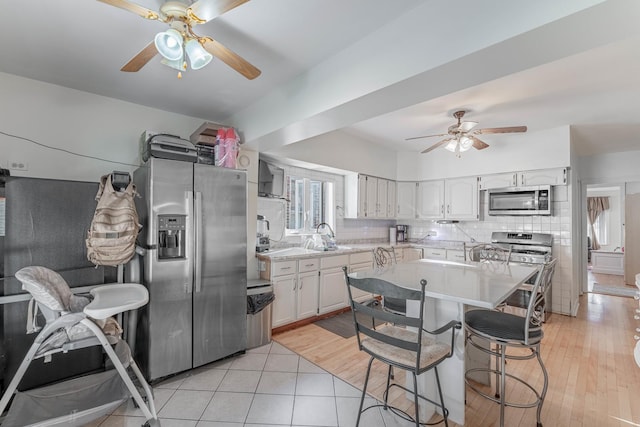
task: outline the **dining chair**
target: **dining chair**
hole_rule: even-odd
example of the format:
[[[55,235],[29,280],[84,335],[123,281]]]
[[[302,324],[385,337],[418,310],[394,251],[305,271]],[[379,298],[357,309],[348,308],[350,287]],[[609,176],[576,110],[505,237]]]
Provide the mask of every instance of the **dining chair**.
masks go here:
[[[437,366],[452,355],[456,329],[461,329],[461,322],[451,321],[441,327],[431,331],[424,328],[424,308],[426,280],[421,280],[419,290],[403,288],[381,279],[373,278],[350,278],[346,266],[344,272],[356,333],[359,350],[370,355],[362,392],[356,426],[359,426],[362,413],[374,407],[381,407],[410,422],[414,422],[416,427],[420,426],[418,402],[421,399],[436,406],[443,417],[444,424],[448,427],[448,412],[444,403]],[[388,297],[419,301],[420,306],[419,317],[409,317],[382,310],[378,310],[354,300],[352,296],[352,288]],[[382,404],[378,403],[363,409],[364,401],[371,371],[372,364],[375,359],[388,365],[387,381]],[[413,395],[415,417],[402,410],[388,404],[389,390],[393,387],[397,387]],[[418,393],[417,376],[432,369],[434,371],[438,393],[439,403]],[[412,373],[413,389],[397,383],[391,383],[391,374],[394,367]],[[368,322],[362,322],[355,314],[362,313],[385,322],[383,326],[373,330]],[[437,337],[450,331],[450,341],[440,341]]]
[[[484,397],[500,405],[500,427],[504,426],[504,417],[505,407],[531,408],[537,407],[536,419],[538,427],[542,427],[541,418],[541,412],[548,386],[548,374],[540,355],[540,346],[543,338],[542,319],[546,302],[541,287],[550,285],[557,260],[553,260],[540,266],[534,283],[530,290],[527,310],[524,316],[500,311],[485,309],[478,309],[470,310],[465,313],[465,343],[499,360],[495,369],[484,367],[467,369],[465,373],[465,381],[469,388]],[[529,360],[534,358],[538,360],[543,376],[543,388],[539,391],[521,377],[506,372],[506,360]],[[508,377],[516,384],[521,384],[530,390],[535,396],[534,401],[520,403],[506,400],[506,381]],[[470,379],[473,373],[483,372],[496,375],[495,385],[496,389],[494,397],[483,391]],[[522,351],[507,353],[507,349],[522,349],[527,350],[523,355]],[[487,341],[492,345],[486,346]]]

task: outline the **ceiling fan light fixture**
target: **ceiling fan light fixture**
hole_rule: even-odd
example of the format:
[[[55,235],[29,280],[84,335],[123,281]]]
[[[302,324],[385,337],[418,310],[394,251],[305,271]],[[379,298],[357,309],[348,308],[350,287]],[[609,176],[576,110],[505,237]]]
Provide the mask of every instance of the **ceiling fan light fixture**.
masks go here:
[[[195,70],[202,68],[211,62],[213,56],[207,51],[203,47],[200,42],[195,39],[191,39],[185,44],[185,49],[190,62],[191,68]]]
[[[181,59],[184,55],[183,44],[183,38],[179,31],[172,28],[159,33],[155,36],[154,41],[156,48],[161,55],[166,59],[170,61],[176,61]]]
[[[186,62],[185,62],[183,57],[181,57],[177,60],[168,60],[164,58],[161,61],[161,63],[175,69],[179,71],[186,71]]]
[[[473,141],[472,139],[467,137],[468,136],[462,136],[459,140],[460,148],[458,149],[462,152],[469,150],[473,145]]]
[[[456,148],[458,144],[458,141],[454,138],[450,138],[444,147],[447,150],[451,152],[456,152]]]

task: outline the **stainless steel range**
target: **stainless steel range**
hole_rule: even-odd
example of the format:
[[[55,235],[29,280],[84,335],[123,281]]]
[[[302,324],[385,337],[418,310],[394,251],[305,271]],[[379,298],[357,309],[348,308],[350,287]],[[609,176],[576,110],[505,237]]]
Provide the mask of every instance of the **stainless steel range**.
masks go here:
[[[491,242],[510,251],[509,260],[510,264],[516,263],[529,265],[536,264],[543,264],[552,260],[552,253],[553,237],[551,234],[539,233],[515,232],[493,232],[491,238]],[[506,301],[509,306],[527,309],[530,297],[530,285],[534,283],[535,277],[528,280],[527,284],[510,296]],[[545,321],[550,313],[552,300],[551,283],[543,283],[540,290],[545,296],[545,310],[541,319]]]
[[[548,262],[552,259],[552,251],[553,237],[551,234],[535,233],[510,232],[493,232],[491,238],[492,243],[511,251],[510,258],[510,262],[534,264],[542,264]]]

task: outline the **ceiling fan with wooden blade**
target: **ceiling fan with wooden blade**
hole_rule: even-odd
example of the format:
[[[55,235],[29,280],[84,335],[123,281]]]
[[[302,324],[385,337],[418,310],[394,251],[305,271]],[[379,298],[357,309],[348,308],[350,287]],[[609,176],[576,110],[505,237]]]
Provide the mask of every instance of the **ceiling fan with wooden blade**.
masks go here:
[[[449,127],[447,133],[422,136],[407,138],[406,141],[432,137],[440,137],[444,136],[447,137],[424,150],[421,153],[427,153],[439,147],[443,146],[448,150],[454,152],[459,158],[461,152],[466,151],[472,147],[480,151],[490,146],[488,144],[476,137],[476,135],[527,132],[527,126],[520,126],[493,128],[486,128],[473,130],[478,123],[471,121],[461,121],[466,112],[462,110],[454,112],[453,116],[457,119],[457,123]]]
[[[202,37],[194,33],[193,27],[207,22],[249,1],[250,0],[199,0],[190,5],[181,1],[168,1],[163,4],[158,13],[126,0],[97,0],[104,3],[129,11],[149,20],[158,20],[168,24],[170,28],[166,31],[157,34],[154,40],[150,43],[122,67],[121,71],[130,72],[137,72],[159,53],[163,56],[162,63],[178,70],[181,78],[181,72],[187,70],[187,59],[189,59],[192,69],[198,69],[208,64],[214,56],[248,79],[254,79],[261,74],[260,70],[234,52],[210,37]]]

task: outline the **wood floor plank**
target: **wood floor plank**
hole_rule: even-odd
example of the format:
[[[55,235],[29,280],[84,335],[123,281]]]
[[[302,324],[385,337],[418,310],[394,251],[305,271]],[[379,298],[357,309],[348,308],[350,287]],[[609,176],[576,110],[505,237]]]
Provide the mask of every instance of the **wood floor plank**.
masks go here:
[[[542,412],[542,422],[545,427],[566,426],[596,427],[605,426],[640,426],[640,369],[633,360],[634,333],[640,322],[633,320],[633,310],[639,305],[634,299],[607,295],[587,294],[580,297],[580,307],[576,318],[554,314],[544,326],[545,336],[542,343],[541,355],[549,374],[549,388]],[[312,324],[274,335],[274,340],[361,390],[369,356],[358,350],[356,338],[345,339]],[[499,421],[499,406],[481,397],[467,388],[466,426],[478,427],[497,426]],[[542,387],[542,375],[536,360],[522,362],[508,362],[507,370],[525,378],[537,387]],[[506,408],[506,418],[509,426],[536,426],[535,409]],[[369,391],[372,396],[382,400],[386,379],[386,367],[376,361],[373,365]],[[401,392],[393,392],[391,396],[392,404],[411,410],[412,404]],[[404,375],[401,370],[395,375],[404,385]],[[513,397],[522,398],[525,392],[516,390]],[[450,421],[450,426],[458,426]]]

